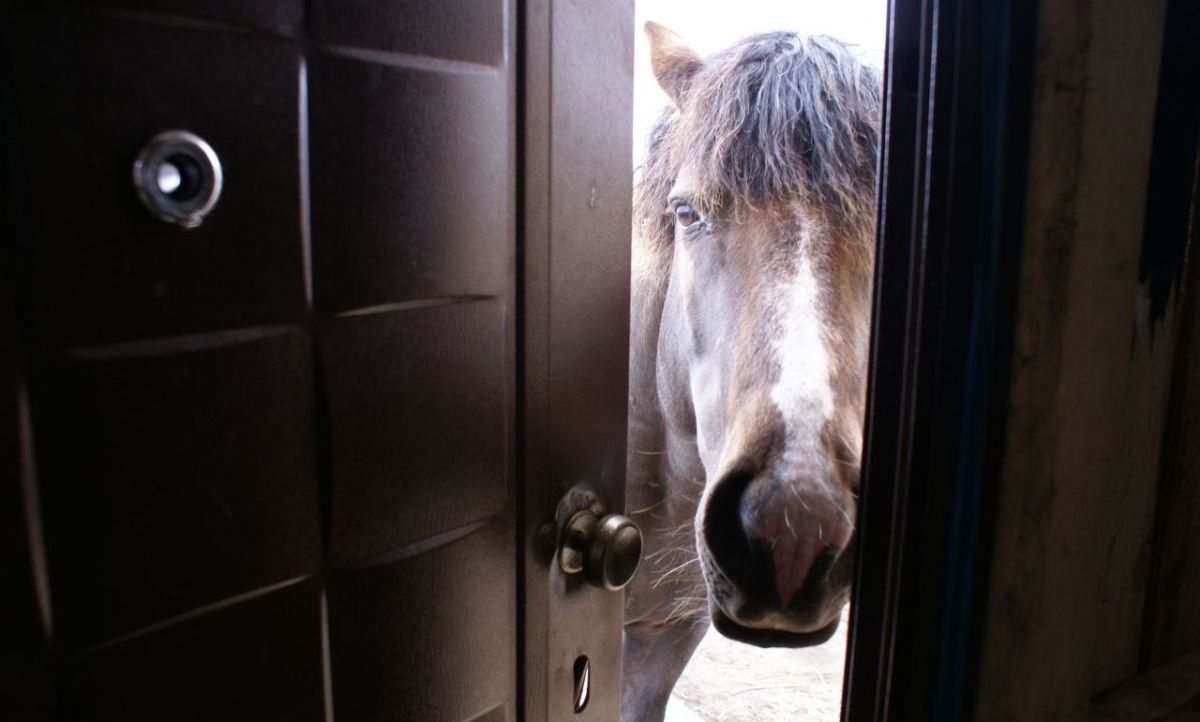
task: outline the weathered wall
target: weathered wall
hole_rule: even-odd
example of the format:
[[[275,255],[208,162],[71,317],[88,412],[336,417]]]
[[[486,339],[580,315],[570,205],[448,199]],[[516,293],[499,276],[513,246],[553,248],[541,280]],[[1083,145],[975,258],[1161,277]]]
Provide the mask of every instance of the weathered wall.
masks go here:
[[[1162,476],[1156,519],[1155,546],[1146,605],[1146,625],[1143,641],[1141,665],[1143,669],[1156,668],[1200,647],[1200,292],[1194,270],[1184,302],[1179,339],[1179,351],[1171,392],[1171,407],[1163,450]],[[1192,216],[1193,247],[1200,230]]]
[[[1151,339],[1138,276],[1165,0],[1041,0],[1026,218],[1008,439],[1002,474],[993,575],[977,717],[984,722],[1085,719],[1089,699],[1098,691],[1136,675],[1163,433],[1174,350],[1176,315],[1174,299]]]
[[[1146,624],[1143,636],[1141,667],[1145,670],[1159,668],[1189,652],[1200,656],[1200,425],[1200,268],[1195,249],[1200,242],[1200,222],[1197,193],[1200,188],[1200,95],[1194,74],[1200,66],[1200,4],[1192,0],[1170,0],[1167,16],[1152,169],[1154,187],[1149,194],[1146,229],[1148,253],[1143,255],[1142,274],[1157,287],[1150,297],[1162,299],[1165,279],[1183,269],[1182,289],[1180,330],[1163,451],[1162,475],[1156,513],[1155,544],[1146,603]],[[1199,680],[1192,692],[1200,692]],[[1200,680],[1200,664],[1195,669]]]

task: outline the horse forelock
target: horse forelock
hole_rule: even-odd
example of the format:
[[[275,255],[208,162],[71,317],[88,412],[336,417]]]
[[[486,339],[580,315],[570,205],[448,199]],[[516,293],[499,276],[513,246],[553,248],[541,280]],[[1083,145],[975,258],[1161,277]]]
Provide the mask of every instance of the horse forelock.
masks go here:
[[[685,163],[694,177],[692,202],[701,212],[735,219],[798,203],[823,217],[825,226],[845,243],[867,246],[851,256],[869,258],[875,219],[875,183],[878,159],[881,88],[877,71],[859,60],[844,44],[832,38],[779,32],[752,36],[707,59],[678,110],[669,107],[654,126],[634,194],[639,254],[661,257],[673,238],[673,218],[666,202],[670,190]]]

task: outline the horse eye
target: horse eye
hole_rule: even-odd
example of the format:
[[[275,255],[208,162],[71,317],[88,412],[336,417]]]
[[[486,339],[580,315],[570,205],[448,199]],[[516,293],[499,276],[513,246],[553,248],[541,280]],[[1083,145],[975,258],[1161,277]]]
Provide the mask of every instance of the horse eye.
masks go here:
[[[674,210],[677,223],[682,227],[687,227],[691,226],[700,220],[700,215],[691,205],[684,203],[680,203],[675,206]]]

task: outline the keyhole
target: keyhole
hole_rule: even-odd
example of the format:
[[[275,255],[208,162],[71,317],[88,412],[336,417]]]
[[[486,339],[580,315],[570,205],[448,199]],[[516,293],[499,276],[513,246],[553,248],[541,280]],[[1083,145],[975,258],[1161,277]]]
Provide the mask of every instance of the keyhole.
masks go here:
[[[579,715],[586,707],[590,698],[590,663],[587,656],[579,656],[574,662],[574,712]]]

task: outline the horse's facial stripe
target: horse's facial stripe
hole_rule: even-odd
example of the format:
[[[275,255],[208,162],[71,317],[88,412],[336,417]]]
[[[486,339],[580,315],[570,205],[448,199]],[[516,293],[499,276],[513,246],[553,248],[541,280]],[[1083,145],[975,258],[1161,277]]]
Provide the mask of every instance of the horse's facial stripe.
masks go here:
[[[780,332],[774,345],[775,355],[779,376],[771,390],[770,397],[780,411],[787,428],[788,447],[784,452],[786,457],[797,459],[819,452],[818,435],[826,420],[833,414],[835,406],[829,371],[830,360],[823,333],[820,310],[821,288],[811,260],[806,255],[808,243],[802,243],[796,262],[796,271],[792,279],[781,290],[778,308]]]

